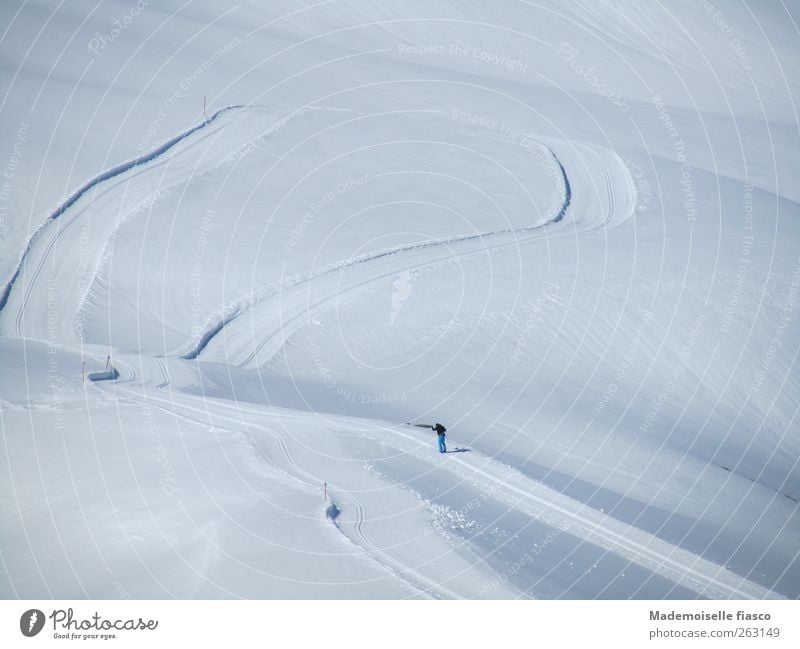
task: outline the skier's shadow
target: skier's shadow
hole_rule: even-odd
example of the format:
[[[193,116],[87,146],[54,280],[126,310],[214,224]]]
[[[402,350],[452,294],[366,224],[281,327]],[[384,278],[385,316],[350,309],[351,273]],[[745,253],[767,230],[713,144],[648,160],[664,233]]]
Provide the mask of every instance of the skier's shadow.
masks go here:
[[[446,451],[448,454],[457,453],[471,452],[473,450],[469,448],[454,448],[456,449]]]

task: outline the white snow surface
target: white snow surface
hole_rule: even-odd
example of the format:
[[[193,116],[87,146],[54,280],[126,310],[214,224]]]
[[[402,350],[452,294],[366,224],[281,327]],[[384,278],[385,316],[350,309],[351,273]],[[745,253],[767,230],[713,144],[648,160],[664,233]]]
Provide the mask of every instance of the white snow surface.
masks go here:
[[[7,598],[800,598],[800,371],[800,188],[800,124],[797,109],[800,6],[793,2],[668,3],[395,1],[138,3],[119,0],[89,8],[80,3],[5,2],[0,5],[0,423],[0,595]],[[448,454],[438,454],[433,432],[414,423],[447,425]]]

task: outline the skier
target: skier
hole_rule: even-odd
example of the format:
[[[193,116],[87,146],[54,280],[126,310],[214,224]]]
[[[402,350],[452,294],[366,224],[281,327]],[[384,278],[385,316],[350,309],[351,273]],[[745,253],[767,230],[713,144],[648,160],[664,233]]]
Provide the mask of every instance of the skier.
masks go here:
[[[441,424],[437,422],[435,425],[423,424],[413,424],[414,426],[424,428],[428,428],[433,430],[437,433],[438,445],[440,453],[447,453],[446,444],[446,428]]]
[[[447,453],[446,444],[446,428],[438,422],[431,428],[437,433],[439,452],[442,453]]]

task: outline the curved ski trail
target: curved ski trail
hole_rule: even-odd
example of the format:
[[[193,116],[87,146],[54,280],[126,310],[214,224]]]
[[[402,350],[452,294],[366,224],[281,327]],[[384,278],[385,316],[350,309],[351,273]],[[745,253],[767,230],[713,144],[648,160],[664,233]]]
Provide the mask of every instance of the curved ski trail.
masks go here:
[[[42,312],[45,307],[59,313],[57,337],[60,342],[73,343],[79,341],[74,328],[80,308],[93,282],[81,284],[84,277],[93,279],[107,251],[108,243],[122,223],[190,179],[226,163],[254,141],[263,138],[286,122],[292,116],[236,105],[220,109],[207,120],[187,130],[150,152],[104,172],[82,186],[57,208],[30,239],[24,251],[15,274],[5,287],[0,305],[0,331],[14,335],[44,338],[53,335]],[[83,236],[83,227],[91,227],[90,236]]]
[[[624,162],[612,150],[547,140],[541,146],[549,153],[562,176],[563,203],[547,222],[517,228],[425,241],[374,252],[328,266],[306,277],[288,281],[261,296],[249,294],[236,301],[223,312],[210,318],[204,332],[193,342],[175,354],[187,359],[202,358],[247,367],[264,365],[279,353],[288,338],[311,318],[335,305],[343,296],[406,271],[412,271],[452,259],[484,254],[490,251],[545,237],[572,236],[575,230],[586,231],[618,226],[632,217],[636,202],[635,186]]]
[[[201,123],[172,138],[155,149],[147,153],[115,166],[99,174],[85,183],[57,207],[37,229],[29,239],[24,249],[14,273],[6,284],[0,297],[0,311],[6,306],[11,290],[21,271],[27,254],[49,223],[57,219],[93,188],[108,180],[156,159],[199,130],[208,126],[214,122],[223,114],[231,110],[242,108],[242,105],[232,105],[221,108]]]

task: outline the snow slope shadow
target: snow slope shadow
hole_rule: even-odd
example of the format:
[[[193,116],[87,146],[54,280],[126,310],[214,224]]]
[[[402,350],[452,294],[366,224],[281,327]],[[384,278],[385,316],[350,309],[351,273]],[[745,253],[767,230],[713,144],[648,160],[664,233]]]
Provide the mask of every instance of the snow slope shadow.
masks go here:
[[[587,231],[618,226],[632,217],[636,202],[635,186],[624,162],[610,149],[543,139],[539,146],[551,156],[552,163],[559,171],[562,195],[561,204],[546,222],[521,227],[408,244],[348,259],[324,268],[304,278],[284,283],[262,295],[252,291],[236,300],[220,314],[212,315],[205,330],[183,350],[175,353],[185,359],[199,358],[247,367],[264,365],[278,353],[290,335],[310,317],[332,307],[345,294],[358,291],[387,278],[452,259],[478,255],[533,239],[574,234],[574,230]]]

